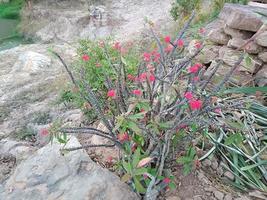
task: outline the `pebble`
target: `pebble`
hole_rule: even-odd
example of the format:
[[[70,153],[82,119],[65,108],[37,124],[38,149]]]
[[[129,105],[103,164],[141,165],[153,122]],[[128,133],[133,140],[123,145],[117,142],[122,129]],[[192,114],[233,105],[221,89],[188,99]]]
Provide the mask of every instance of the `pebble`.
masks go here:
[[[227,194],[224,198],[224,200],[233,200],[232,196],[229,194]]]
[[[211,162],[209,159],[206,159],[202,162],[203,166],[207,167],[211,166],[212,163]]]
[[[215,199],[222,200],[224,199],[224,194],[222,192],[218,191],[214,191],[214,196],[217,198]]]
[[[233,181],[235,178],[235,177],[230,171],[226,171],[224,174],[224,176]]]

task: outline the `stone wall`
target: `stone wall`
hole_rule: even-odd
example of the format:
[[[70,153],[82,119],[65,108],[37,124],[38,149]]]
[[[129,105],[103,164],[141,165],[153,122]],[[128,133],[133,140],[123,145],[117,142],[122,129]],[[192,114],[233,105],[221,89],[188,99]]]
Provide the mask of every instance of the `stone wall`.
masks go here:
[[[224,61],[217,74],[221,75],[225,74],[236,62],[244,50],[248,53],[248,58],[243,61],[235,73],[232,80],[239,85],[250,85],[267,86],[267,7],[264,8],[265,4],[258,6],[231,4],[225,4],[225,5],[220,14],[218,20],[213,27],[208,34],[208,39],[202,53],[199,57],[200,60],[208,66],[208,71],[211,71],[216,65],[218,59]]]

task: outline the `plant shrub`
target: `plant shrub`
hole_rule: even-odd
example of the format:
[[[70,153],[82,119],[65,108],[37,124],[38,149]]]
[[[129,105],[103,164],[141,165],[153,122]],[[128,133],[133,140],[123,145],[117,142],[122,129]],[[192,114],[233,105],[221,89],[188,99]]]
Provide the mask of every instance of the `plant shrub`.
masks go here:
[[[203,48],[203,40],[194,41],[193,54],[187,51],[187,42],[182,39],[193,18],[192,16],[175,39],[168,36],[160,38],[151,25],[151,33],[155,42],[151,44],[152,48],[156,42],[157,47],[148,49],[140,54],[131,52],[128,44],[122,44],[118,42],[107,41],[103,42],[82,41],[78,51],[80,56],[73,74],[59,55],[55,53],[62,62],[69,74],[76,91],[84,101],[92,107],[99,118],[106,127],[107,132],[90,127],[72,128],[64,128],[51,131],[51,137],[56,138],[63,143],[68,142],[66,133],[81,133],[94,134],[110,140],[113,144],[93,145],[64,149],[64,152],[93,147],[112,147],[116,146],[121,149],[122,154],[117,164],[121,180],[127,183],[138,193],[146,199],[155,199],[163,189],[175,187],[169,167],[175,161],[184,165],[186,174],[193,168],[199,166],[199,153],[196,148],[197,144],[191,141],[196,137],[207,138],[210,132],[215,132],[221,129],[226,129],[225,124],[220,123],[216,120],[216,116],[221,110],[228,112],[245,107],[247,102],[232,99],[220,104],[220,92],[242,60],[244,55],[240,57],[233,68],[222,77],[218,85],[212,85],[211,82],[216,71],[220,65],[220,62],[210,76],[204,79],[205,67],[200,63],[196,62],[195,58]],[[181,139],[189,141],[184,155],[177,155],[179,143]]]

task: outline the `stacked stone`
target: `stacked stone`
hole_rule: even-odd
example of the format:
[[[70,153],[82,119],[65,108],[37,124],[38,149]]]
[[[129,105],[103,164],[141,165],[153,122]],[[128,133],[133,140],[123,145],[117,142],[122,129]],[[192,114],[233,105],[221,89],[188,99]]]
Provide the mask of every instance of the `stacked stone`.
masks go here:
[[[250,59],[245,59],[235,73],[232,80],[237,84],[242,85],[247,85],[254,83],[259,86],[267,86],[267,8],[247,5],[230,4],[226,4],[219,15],[219,19],[208,34],[208,41],[205,47],[204,47],[202,55],[199,56],[200,61],[210,66],[207,71],[211,71],[216,66],[218,59],[223,61],[223,65],[219,67],[217,74],[223,75],[233,67],[244,50],[248,53]]]

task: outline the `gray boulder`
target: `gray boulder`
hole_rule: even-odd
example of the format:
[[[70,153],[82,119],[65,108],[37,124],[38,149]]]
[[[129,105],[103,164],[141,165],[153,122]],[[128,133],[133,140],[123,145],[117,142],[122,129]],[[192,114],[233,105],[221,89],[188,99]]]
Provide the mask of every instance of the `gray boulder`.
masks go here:
[[[30,200],[74,200],[127,200],[137,200],[138,198],[136,194],[132,192],[128,186],[121,182],[119,178],[107,170],[102,168],[91,160],[84,150],[79,150],[70,152],[63,156],[60,152],[61,145],[54,143],[45,146],[37,151],[27,159],[19,164],[16,168],[14,172],[10,177],[0,188],[0,199],[11,200],[17,199]],[[67,147],[74,147],[81,146],[75,137],[71,137]]]
[[[223,8],[219,16],[219,17],[225,21],[226,25],[230,27],[230,28],[248,31],[257,32],[266,21],[267,19],[267,10],[264,8],[251,6],[247,5],[231,4],[226,3]]]

